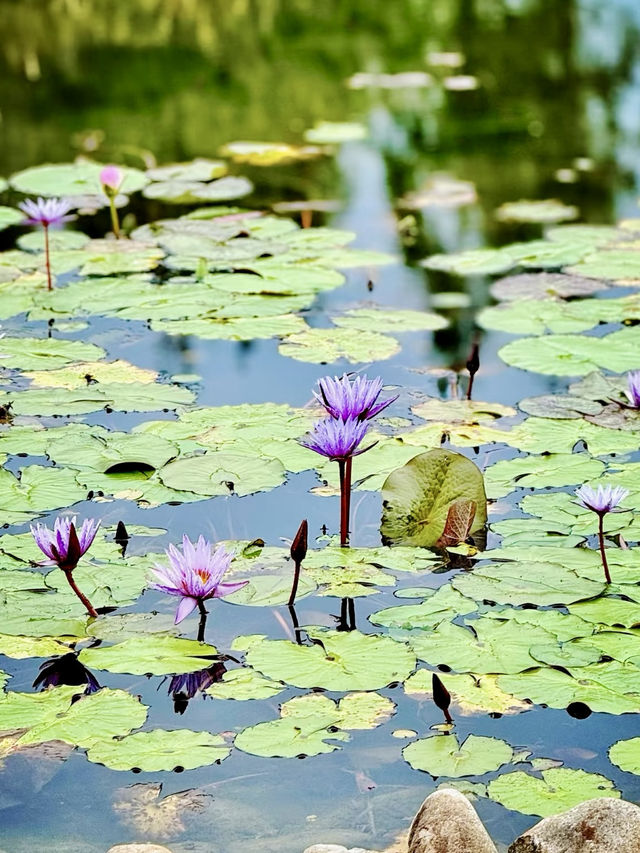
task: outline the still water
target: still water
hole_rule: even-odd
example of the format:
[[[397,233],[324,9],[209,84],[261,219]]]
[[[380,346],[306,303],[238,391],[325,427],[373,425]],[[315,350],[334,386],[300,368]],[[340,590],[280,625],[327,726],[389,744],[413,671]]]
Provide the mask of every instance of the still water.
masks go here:
[[[285,166],[238,167],[257,184],[246,204],[261,207],[286,199],[338,199],[337,211],[317,221],[357,232],[356,247],[392,252],[399,260],[393,266],[349,272],[346,286],[318,297],[308,322],[325,326],[327,310],[374,299],[378,304],[429,310],[434,293],[467,290],[469,307],[439,311],[452,320],[450,329],[404,336],[402,353],[378,367],[386,382],[401,389],[394,413],[403,415],[416,395],[440,393],[434,378],[410,369],[463,367],[472,338],[474,312],[490,301],[485,278],[457,279],[418,267],[415,261],[433,252],[502,244],[539,235],[539,226],[499,223],[492,214],[502,202],[554,197],[579,207],[582,221],[607,223],[636,214],[640,182],[640,8],[634,0],[331,0],[131,0],[0,0],[0,175],[43,162],[67,161],[80,154],[138,166],[216,156],[221,145],[238,140],[301,142],[302,132],[320,120],[364,122],[370,138],[343,144],[337,156]],[[236,751],[221,764],[179,774],[115,772],[89,762],[77,751],[65,761],[9,757],[0,776],[0,849],[13,853],[43,849],[73,853],[100,853],[119,841],[164,840],[175,853],[254,850],[297,853],[316,840],[381,848],[407,826],[418,804],[437,784],[399,759],[399,744],[374,732],[357,732],[347,749],[309,760],[259,759]],[[199,373],[199,405],[271,401],[304,406],[322,369],[278,356],[276,341],[233,343],[151,334],[142,323],[94,319],[88,337],[116,357],[168,374]],[[104,519],[167,528],[166,542],[203,533],[214,539],[261,537],[272,545],[293,534],[303,513],[314,537],[335,522],[338,501],[310,496],[315,477],[305,472],[272,493],[143,511],[126,502],[104,503]],[[573,718],[558,710],[535,711],[512,717],[461,717],[457,731],[497,736],[575,766],[607,774],[630,800],[640,795],[640,784],[600,759],[613,739],[636,735],[634,716]],[[124,686],[151,706],[149,725],[223,731],[246,727],[276,714],[278,704],[299,690],[262,702],[225,702],[197,697],[176,717],[167,679],[101,675],[106,686]],[[476,398],[507,403],[563,387],[563,381],[505,368],[495,354],[508,336],[484,332]],[[478,202],[462,207],[427,207],[409,213],[397,200],[421,188],[435,170],[474,184]],[[140,782],[162,785],[161,797],[192,789],[214,797],[205,817],[134,798]],[[459,79],[448,87],[357,88],[356,74],[419,72]],[[399,689],[383,691],[399,704],[392,728],[425,732],[441,718],[432,704],[406,700]],[[354,502],[354,545],[379,544],[380,495],[359,492]],[[476,806],[495,839],[506,843],[535,820],[482,799]],[[300,624],[333,625],[337,600],[310,597],[299,604]],[[238,632],[234,607],[218,606],[207,637],[224,650]],[[252,608],[244,632],[284,636],[281,619],[272,608]],[[14,690],[31,690],[37,663],[4,661]],[[371,631],[366,615],[394,601],[390,593],[357,600],[357,627]],[[142,222],[161,217],[165,208],[151,201],[133,210]],[[142,416],[101,416],[104,424],[129,430]],[[147,591],[143,609],[152,601],[167,614],[172,604]],[[85,225],[99,234],[108,228],[106,219]],[[78,505],[78,514],[96,514],[95,505]],[[437,574],[420,583],[438,585]]]

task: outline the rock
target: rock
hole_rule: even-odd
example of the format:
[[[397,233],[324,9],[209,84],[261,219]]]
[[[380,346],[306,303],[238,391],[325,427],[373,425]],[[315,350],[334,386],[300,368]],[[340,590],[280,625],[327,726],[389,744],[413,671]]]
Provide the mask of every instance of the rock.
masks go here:
[[[413,821],[409,835],[409,853],[486,853],[497,853],[496,849],[474,809],[466,797],[457,790],[444,788],[434,792],[426,798]]]
[[[545,818],[526,832],[509,847],[509,853],[640,853],[640,808],[632,803],[612,798],[600,798],[587,801],[563,813]]]
[[[160,845],[152,843],[131,843],[129,844],[119,844],[112,847],[106,853],[172,853],[169,849]]]

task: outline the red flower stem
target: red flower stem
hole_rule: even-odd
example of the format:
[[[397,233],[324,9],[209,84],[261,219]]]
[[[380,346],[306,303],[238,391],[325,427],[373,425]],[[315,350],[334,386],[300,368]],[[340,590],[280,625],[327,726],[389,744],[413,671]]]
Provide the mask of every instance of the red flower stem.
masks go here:
[[[197,599],[197,603],[200,614],[200,619],[197,636],[197,642],[205,642],[205,633],[207,617],[208,613],[205,608],[204,603],[201,599]]]
[[[338,460],[340,479],[341,503],[340,532],[340,541],[341,547],[347,547],[349,544],[349,527],[350,507],[352,468],[352,456],[345,459]]]
[[[301,562],[296,560],[295,564],[293,581],[290,596],[288,602],[288,606],[291,607],[294,605],[297,592],[301,568]]]
[[[72,569],[62,569],[66,577],[69,584],[76,595],[82,603],[91,617],[97,618],[98,614],[91,604],[87,597],[80,591],[73,578]]]
[[[470,376],[467,391],[466,399],[471,402],[472,397],[472,393],[475,375],[474,373],[470,373]]]
[[[115,197],[110,197],[109,201],[110,207],[110,211],[112,227],[113,232],[116,239],[120,239],[120,231],[119,220],[115,202]]]
[[[612,583],[611,579],[605,549],[603,524],[604,514],[599,512],[599,524],[598,531],[600,552],[607,585]]]
[[[52,280],[50,260],[50,251],[49,240],[48,225],[44,224],[43,226],[45,247],[45,261],[47,277],[48,289],[50,291],[53,289],[52,284]]]

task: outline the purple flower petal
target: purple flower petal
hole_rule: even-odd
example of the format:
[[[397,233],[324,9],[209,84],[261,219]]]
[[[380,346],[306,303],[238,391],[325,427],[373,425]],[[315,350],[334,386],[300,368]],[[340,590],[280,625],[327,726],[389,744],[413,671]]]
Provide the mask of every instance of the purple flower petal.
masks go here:
[[[180,601],[177,609],[175,619],[175,624],[179,623],[183,620],[194,610],[197,605],[197,601],[195,598],[185,597]]]

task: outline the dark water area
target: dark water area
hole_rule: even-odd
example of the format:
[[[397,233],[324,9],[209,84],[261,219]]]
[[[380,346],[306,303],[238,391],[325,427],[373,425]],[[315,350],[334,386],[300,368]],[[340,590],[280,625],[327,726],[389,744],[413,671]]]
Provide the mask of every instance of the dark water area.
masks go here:
[[[485,277],[458,278],[419,267],[417,261],[431,253],[498,245],[540,236],[540,225],[500,223],[493,212],[508,200],[556,198],[580,209],[580,222],[609,223],[637,214],[640,176],[640,9],[636,0],[381,0],[129,0],[0,0],[0,176],[43,162],[68,162],[79,154],[138,167],[217,156],[221,145],[238,140],[301,143],[303,131],[321,120],[366,124],[370,137],[342,144],[336,157],[268,167],[232,166],[255,181],[256,191],[242,203],[257,208],[292,199],[338,199],[337,212],[317,215],[317,222],[357,232],[355,247],[392,253],[398,262],[371,270],[349,270],[345,286],[319,295],[307,317],[309,325],[327,325],[327,311],[368,301],[399,308],[434,309],[452,321],[444,331],[400,335],[403,351],[375,368],[401,394],[393,413],[401,416],[426,394],[444,395],[446,388],[424,368],[463,368],[474,332],[474,314],[491,301]],[[126,773],[90,763],[78,749],[63,761],[9,755],[0,771],[0,853],[41,850],[98,853],[121,841],[159,841],[178,853],[214,850],[296,853],[319,841],[381,849],[406,828],[422,799],[441,781],[411,769],[399,753],[405,742],[387,732],[408,729],[424,735],[443,718],[432,702],[409,700],[400,687],[383,690],[399,707],[383,738],[378,730],[353,732],[351,742],[332,754],[306,759],[259,759],[236,750],[222,763],[180,773]],[[73,337],[97,343],[115,357],[169,376],[197,373],[198,406],[271,401],[305,406],[324,367],[280,357],[275,339],[235,342],[163,335],[136,321],[95,318]],[[101,514],[105,524],[140,524],[167,529],[161,545],[201,533],[213,539],[262,539],[273,546],[292,536],[303,514],[313,538],[335,530],[339,499],[310,496],[317,477],[307,470],[273,492],[144,510],[124,501],[75,505],[78,516]],[[610,778],[629,800],[640,798],[640,780],[608,763],[605,751],[614,740],[637,735],[637,716],[594,714],[580,721],[559,710],[540,708],[495,720],[487,715],[460,716],[456,734],[487,735]],[[150,706],[148,725],[223,732],[276,717],[278,704],[304,691],[292,688],[272,699],[246,702],[195,698],[177,715],[166,678],[100,674],[100,684],[128,689]],[[482,335],[482,369],[476,380],[476,398],[514,405],[522,397],[564,390],[567,380],[504,367],[496,352],[511,336],[486,330]],[[238,633],[287,637],[287,608],[238,608],[217,602],[206,638],[224,652]],[[405,210],[397,199],[420,188],[435,171],[472,183],[478,200],[470,205]],[[128,800],[124,790],[139,783],[162,784],[160,798],[195,787],[214,797],[206,822],[197,813],[174,816],[147,803],[112,807]],[[537,820],[482,798],[475,805],[495,840],[505,844]],[[380,494],[354,492],[354,545],[379,545]],[[425,72],[450,86],[352,89],[346,81],[360,73]],[[314,596],[299,602],[299,624],[334,626],[339,600]],[[12,674],[11,690],[30,691],[40,661],[2,659],[2,669]],[[392,592],[356,600],[357,628],[375,632],[368,614],[399,601]],[[149,416],[100,413],[83,421],[128,430]],[[133,610],[171,612],[174,602],[148,590]],[[143,200],[132,205],[140,223],[168,214],[162,204]],[[2,323],[3,330],[45,335],[45,323],[25,324],[24,315]],[[451,574],[403,577],[403,586],[437,586]],[[436,308],[441,293],[465,293],[469,304],[459,308]],[[107,217],[78,224],[96,236],[108,229]],[[515,500],[501,503],[500,512],[513,515]],[[465,452],[482,466],[485,453]],[[491,461],[514,453],[496,449]]]

